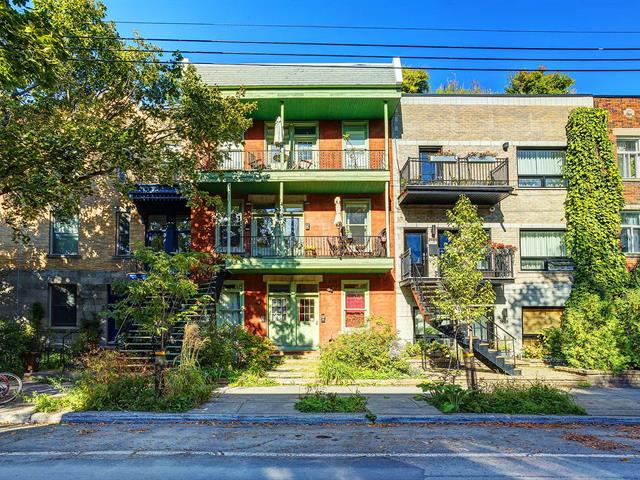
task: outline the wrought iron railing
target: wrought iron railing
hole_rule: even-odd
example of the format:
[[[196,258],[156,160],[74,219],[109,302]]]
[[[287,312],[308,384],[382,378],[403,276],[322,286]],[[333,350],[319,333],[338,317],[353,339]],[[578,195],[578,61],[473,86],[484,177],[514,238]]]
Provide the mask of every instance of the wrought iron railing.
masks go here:
[[[349,150],[330,150],[297,148],[293,149],[287,148],[282,150],[274,148],[265,151],[245,150],[231,150],[223,151],[223,159],[217,167],[219,170],[232,171],[259,171],[268,170],[279,171],[302,170],[354,170],[358,171],[367,170],[383,170],[387,168],[384,150],[353,149]],[[211,164],[208,168],[214,168]]]
[[[484,318],[476,320],[472,325],[473,336],[481,342],[487,344],[489,350],[495,350],[500,357],[504,359],[505,364],[516,367],[516,338],[496,323],[493,319]],[[469,336],[463,325],[463,329],[465,336]]]
[[[478,269],[482,272],[484,277],[490,279],[504,279],[513,278],[514,274],[514,257],[513,253],[490,249],[487,253],[482,261],[478,263]],[[419,264],[413,261],[410,250],[405,250],[400,256],[401,279],[405,280],[416,276],[421,277],[441,278],[441,274],[438,268],[430,275],[427,261],[422,257]]]
[[[433,161],[423,158],[409,158],[400,171],[400,183],[402,188],[409,186],[508,186],[509,184],[508,159],[496,159],[492,161],[471,161],[467,159],[459,159],[452,161]]]
[[[242,241],[242,248],[233,248],[231,254],[246,257],[283,257],[334,258],[352,257],[361,258],[386,257],[386,248],[384,236],[281,236],[266,234],[265,235],[245,236]],[[220,253],[224,253],[224,246],[219,249]]]

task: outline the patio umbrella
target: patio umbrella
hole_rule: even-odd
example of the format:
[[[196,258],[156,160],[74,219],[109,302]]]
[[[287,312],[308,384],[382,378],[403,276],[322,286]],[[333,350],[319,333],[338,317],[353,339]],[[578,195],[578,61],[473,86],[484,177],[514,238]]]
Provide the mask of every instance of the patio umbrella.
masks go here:
[[[282,145],[284,142],[284,129],[282,119],[279,115],[275,121],[274,136],[274,144],[278,145]]]
[[[342,215],[341,203],[341,199],[338,195],[338,197],[335,197],[334,201],[335,205],[335,214],[334,223],[336,227],[340,230],[343,224]]]

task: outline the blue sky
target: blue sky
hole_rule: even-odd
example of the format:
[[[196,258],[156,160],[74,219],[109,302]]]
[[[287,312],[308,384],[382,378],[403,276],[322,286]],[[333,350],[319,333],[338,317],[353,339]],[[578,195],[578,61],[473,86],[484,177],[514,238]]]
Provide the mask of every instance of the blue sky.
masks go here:
[[[104,0],[108,8],[108,17],[112,20],[284,24],[369,25],[415,27],[504,29],[640,31],[640,2],[635,0],[538,0],[534,2],[518,0],[442,0],[436,1],[322,0],[318,2],[306,2],[299,0],[191,0],[179,2],[172,0]],[[342,30],[287,29],[219,26],[180,26],[119,24],[120,34],[129,35],[135,30],[147,37],[164,37],[253,40],[456,45],[491,45],[565,47],[640,47],[640,34],[579,34]],[[289,53],[307,52],[396,55],[427,55],[591,58],[595,57],[640,58],[640,52],[498,52],[455,50],[420,50],[396,48],[357,48],[294,46],[217,45],[162,43],[162,47],[173,49],[280,52]],[[534,68],[544,62],[548,68],[640,68],[640,62],[578,62],[498,61],[487,62],[448,60],[402,60],[405,64],[450,67],[480,66],[514,68]],[[610,94],[640,94],[640,72],[628,73],[574,73],[577,93]],[[451,77],[469,86],[475,79],[483,87],[496,92],[502,91],[509,75],[505,72],[457,72],[453,71],[430,71],[432,90]],[[296,57],[221,56],[188,54],[190,61],[264,62],[317,61],[359,61],[326,58],[302,60]]]

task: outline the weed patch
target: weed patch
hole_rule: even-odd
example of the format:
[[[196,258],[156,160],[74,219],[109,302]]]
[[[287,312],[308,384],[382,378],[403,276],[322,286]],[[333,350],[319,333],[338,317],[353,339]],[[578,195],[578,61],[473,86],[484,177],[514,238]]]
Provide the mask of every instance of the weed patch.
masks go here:
[[[301,397],[295,405],[295,408],[299,411],[307,413],[355,413],[366,412],[366,398],[358,393],[346,396],[339,396],[335,393],[325,393],[317,391],[317,392],[307,394]]]

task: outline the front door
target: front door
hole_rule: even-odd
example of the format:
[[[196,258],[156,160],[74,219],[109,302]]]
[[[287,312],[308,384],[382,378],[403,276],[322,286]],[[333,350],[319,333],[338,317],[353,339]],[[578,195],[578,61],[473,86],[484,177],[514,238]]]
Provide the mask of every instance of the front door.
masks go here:
[[[269,337],[281,350],[309,350],[317,348],[319,343],[318,298],[318,284],[292,284],[270,284],[268,299],[268,331]]]
[[[426,231],[417,231],[413,232],[405,232],[405,248],[411,251],[410,255],[412,267],[412,274],[415,274],[419,276],[428,276],[427,267],[428,252],[427,237]]]

